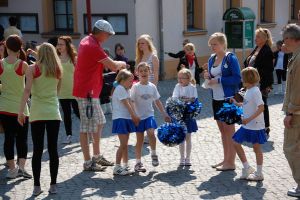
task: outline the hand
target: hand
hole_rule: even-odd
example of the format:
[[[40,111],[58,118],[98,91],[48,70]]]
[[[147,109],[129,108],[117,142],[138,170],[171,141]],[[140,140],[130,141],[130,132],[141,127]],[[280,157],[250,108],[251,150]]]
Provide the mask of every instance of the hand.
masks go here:
[[[118,70],[125,69],[126,69],[127,64],[123,61],[115,61],[117,62]]]
[[[132,119],[135,125],[138,126],[140,121],[140,118],[135,115],[131,117],[133,118]]]
[[[246,125],[247,124],[250,122],[249,118],[243,118],[242,120],[242,124]]]
[[[231,103],[235,104],[236,106],[237,102],[234,98],[230,98],[229,102],[230,100],[230,104]]]
[[[216,79],[211,79],[208,81],[208,85],[211,85],[219,83],[218,82],[218,80]]]
[[[164,120],[166,122],[171,123],[171,117],[166,114],[165,113]]]
[[[284,124],[285,128],[289,128],[288,129],[292,127],[292,116],[286,116],[284,119]]]
[[[204,79],[210,79],[210,76],[207,70],[204,70],[204,74],[202,75],[204,75]]]
[[[202,65],[202,68],[207,71],[208,69],[208,63],[206,63]]]
[[[22,126],[24,125],[26,117],[23,113],[19,113],[17,119],[19,124]]]

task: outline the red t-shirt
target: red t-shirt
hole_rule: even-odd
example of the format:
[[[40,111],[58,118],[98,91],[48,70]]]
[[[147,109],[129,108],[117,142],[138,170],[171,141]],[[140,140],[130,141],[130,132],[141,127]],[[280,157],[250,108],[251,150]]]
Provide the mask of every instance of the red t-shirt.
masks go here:
[[[103,83],[103,75],[102,77],[103,69],[103,64],[100,62],[108,58],[103,49],[99,43],[93,35],[89,35],[82,39],[79,45],[78,52],[77,63],[75,69],[74,75],[73,96],[83,98],[87,98],[88,93],[92,94],[92,98],[99,98]]]

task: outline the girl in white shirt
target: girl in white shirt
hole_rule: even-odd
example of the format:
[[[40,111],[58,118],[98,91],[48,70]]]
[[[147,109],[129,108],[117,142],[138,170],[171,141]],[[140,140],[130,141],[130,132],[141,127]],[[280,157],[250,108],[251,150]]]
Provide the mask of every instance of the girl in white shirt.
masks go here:
[[[175,97],[183,99],[185,101],[194,101],[197,97],[198,99],[197,91],[195,83],[195,81],[192,77],[191,71],[189,69],[183,68],[185,69],[181,69],[178,73],[178,84],[175,86],[172,97]],[[198,129],[197,124],[195,119],[191,119],[184,122],[187,128],[187,132],[186,137],[184,142],[183,142],[179,145],[180,155],[180,166],[191,166],[190,156],[191,152],[192,145],[191,142],[191,134],[192,132],[196,132]],[[186,151],[186,156],[185,154]]]
[[[134,108],[138,116],[141,120],[137,127],[136,138],[137,136],[136,151],[136,160],[135,171],[140,172],[147,172],[141,161],[141,157],[144,137],[144,132],[146,131],[148,136],[151,150],[152,166],[158,166],[159,162],[158,157],[156,153],[156,140],[154,132],[157,127],[156,122],[154,118],[154,110],[152,105],[153,101],[157,107],[164,117],[166,121],[170,122],[171,120],[165,111],[163,105],[159,99],[160,95],[155,85],[149,81],[150,67],[146,62],[142,62],[138,64],[136,71],[139,78],[139,82],[133,85],[130,92],[132,103],[133,101]]]
[[[133,75],[129,70],[123,69],[117,74],[116,80],[118,84],[115,89],[112,96],[112,103],[113,109],[112,118],[113,122],[112,129],[112,133],[117,134],[120,141],[120,145],[116,153],[116,165],[113,172],[114,175],[128,175],[133,173],[128,166],[128,147],[129,133],[136,132],[136,127],[139,123],[140,119],[136,114],[131,103],[129,89],[131,88],[133,80]],[[120,163],[122,158],[124,165],[123,168]]]
[[[236,105],[243,106],[243,114],[242,125],[238,131],[233,135],[234,145],[237,153],[243,165],[242,174],[240,178],[255,181],[262,181],[264,178],[262,173],[263,155],[261,149],[261,144],[263,144],[267,141],[266,136],[264,118],[263,112],[264,110],[264,104],[261,93],[257,85],[259,83],[260,77],[257,70],[252,67],[248,67],[242,70],[242,78],[244,87],[247,89],[244,98],[243,103],[238,103],[233,99],[231,99]],[[244,151],[241,145],[244,142],[248,142],[253,144],[253,148],[256,155],[257,171],[249,165]]]

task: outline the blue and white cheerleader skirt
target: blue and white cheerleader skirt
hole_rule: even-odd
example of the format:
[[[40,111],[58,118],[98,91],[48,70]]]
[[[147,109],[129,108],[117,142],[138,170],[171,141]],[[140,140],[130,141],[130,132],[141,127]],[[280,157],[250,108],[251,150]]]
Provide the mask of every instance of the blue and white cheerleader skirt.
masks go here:
[[[240,127],[232,137],[234,141],[241,144],[241,143],[246,142],[254,144],[263,144],[267,142],[266,134],[265,129],[257,130],[252,130],[243,128],[245,127]]]
[[[198,128],[197,124],[195,119],[187,119],[189,120],[185,120],[184,122],[187,128],[187,131],[188,133],[197,132]]]
[[[115,119],[113,120],[112,129],[112,133],[117,134],[126,134],[134,132],[136,132],[136,127],[132,120],[131,119],[117,118],[119,119]]]
[[[157,125],[155,120],[153,116],[149,117],[140,121],[138,126],[136,132],[140,132],[142,133],[147,130],[152,128],[155,129],[157,128]]]

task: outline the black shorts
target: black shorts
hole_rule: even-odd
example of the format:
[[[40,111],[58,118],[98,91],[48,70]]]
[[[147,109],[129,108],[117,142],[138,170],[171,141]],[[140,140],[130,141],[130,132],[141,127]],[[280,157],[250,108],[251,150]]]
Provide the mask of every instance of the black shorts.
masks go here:
[[[219,120],[217,116],[216,117],[216,112],[217,114],[219,110],[223,107],[223,103],[227,103],[229,101],[221,100],[213,100],[212,103],[214,118],[215,120]]]

